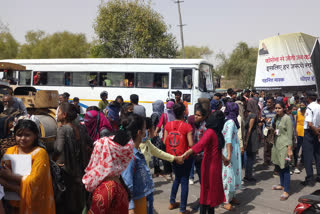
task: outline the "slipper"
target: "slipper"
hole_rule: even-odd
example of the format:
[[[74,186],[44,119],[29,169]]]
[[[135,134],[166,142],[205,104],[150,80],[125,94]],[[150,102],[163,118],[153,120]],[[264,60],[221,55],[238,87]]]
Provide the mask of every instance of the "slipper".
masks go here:
[[[280,197],[280,201],[284,201],[288,199],[289,197],[289,195],[285,196],[287,195],[282,194]]]
[[[283,190],[284,188],[282,186],[278,185],[273,185],[272,188],[272,190]]]
[[[234,207],[230,204],[224,204],[222,207],[227,210],[230,211],[232,211]]]

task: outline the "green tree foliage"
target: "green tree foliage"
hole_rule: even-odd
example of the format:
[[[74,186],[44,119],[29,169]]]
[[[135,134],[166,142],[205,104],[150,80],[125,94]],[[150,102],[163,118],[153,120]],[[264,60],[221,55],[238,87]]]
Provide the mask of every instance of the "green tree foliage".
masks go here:
[[[89,49],[90,45],[87,42],[86,38],[84,34],[74,34],[66,31],[62,32],[58,32],[51,35],[47,35],[42,31],[30,31],[25,34],[26,44],[21,45],[20,51],[17,58],[33,59],[31,58],[84,58],[88,56]]]
[[[19,44],[14,38],[11,34],[6,26],[0,21],[0,59],[11,59],[16,58],[17,54],[18,54]]]
[[[257,57],[258,49],[253,47],[249,47],[245,42],[240,42],[228,58],[224,53],[217,54],[217,58],[220,62],[215,70],[218,75],[224,75],[228,79],[239,79],[237,87],[245,88],[249,88],[253,87],[254,83],[255,74],[257,61]]]
[[[185,58],[204,58],[208,59],[213,53],[213,52],[209,47],[205,46],[198,47],[196,46],[185,46]],[[180,49],[179,52],[179,58],[182,58],[182,49]]]
[[[94,57],[111,57],[118,58],[125,57],[129,58],[134,57],[138,58],[159,57],[166,57],[171,58],[176,56],[177,52],[177,44],[174,36],[168,32],[168,27],[164,22],[162,16],[151,8],[150,2],[146,3],[142,0],[111,0],[106,3],[100,3],[98,15],[94,24],[94,29],[98,38],[98,40],[94,42],[91,51],[91,55]]]

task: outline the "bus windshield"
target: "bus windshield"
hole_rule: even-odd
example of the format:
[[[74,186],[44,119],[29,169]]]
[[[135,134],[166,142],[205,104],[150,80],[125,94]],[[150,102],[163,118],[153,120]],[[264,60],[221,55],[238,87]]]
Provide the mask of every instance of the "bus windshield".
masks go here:
[[[199,90],[205,92],[213,91],[214,89],[213,82],[212,67],[209,65],[205,64],[201,64],[200,66],[199,73]]]

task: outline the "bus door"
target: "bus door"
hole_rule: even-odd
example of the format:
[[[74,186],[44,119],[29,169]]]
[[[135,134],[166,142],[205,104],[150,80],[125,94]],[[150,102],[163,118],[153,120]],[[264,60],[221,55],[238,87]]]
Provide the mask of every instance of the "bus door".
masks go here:
[[[172,68],[171,73],[171,97],[174,98],[174,92],[178,90],[182,92],[182,98],[183,100],[188,102],[189,115],[192,115],[189,113],[193,113],[193,96],[192,92],[193,84],[193,69],[191,68]]]

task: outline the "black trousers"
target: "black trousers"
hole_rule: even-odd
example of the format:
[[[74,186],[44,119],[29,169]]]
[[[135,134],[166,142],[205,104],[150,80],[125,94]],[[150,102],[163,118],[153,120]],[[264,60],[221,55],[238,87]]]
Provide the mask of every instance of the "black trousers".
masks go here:
[[[312,163],[313,159],[315,160],[317,172],[317,178],[320,179],[320,144],[317,137],[311,130],[307,129],[306,128],[304,133],[305,133],[302,146],[303,150],[304,161],[304,165],[306,172],[307,176],[306,177],[306,181],[311,181],[313,178],[313,168]]]
[[[213,207],[208,206],[210,205],[202,205],[201,203],[200,208],[200,214],[214,214],[215,212],[215,208]]]

